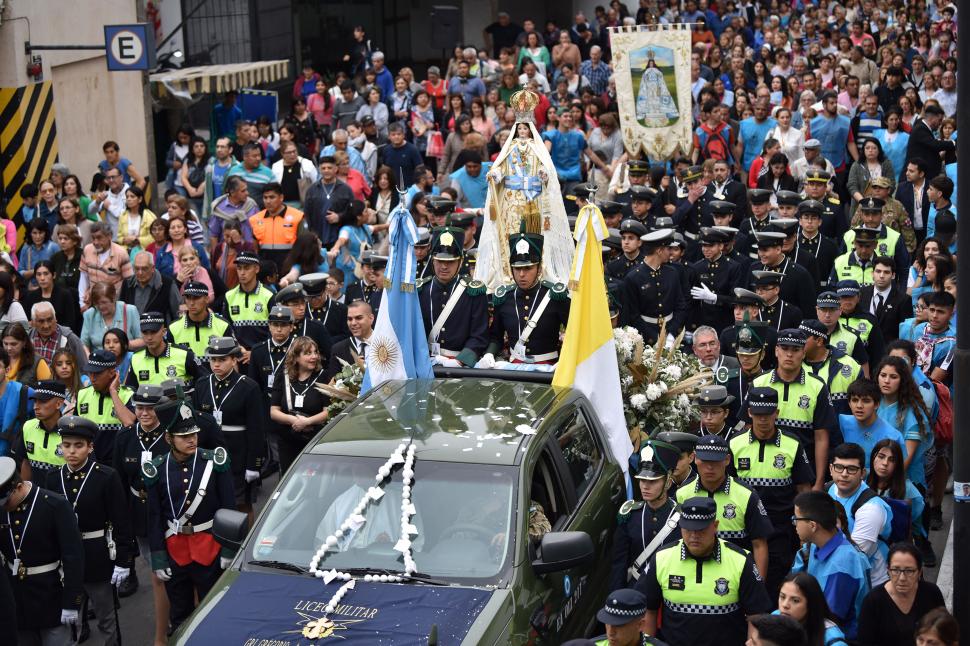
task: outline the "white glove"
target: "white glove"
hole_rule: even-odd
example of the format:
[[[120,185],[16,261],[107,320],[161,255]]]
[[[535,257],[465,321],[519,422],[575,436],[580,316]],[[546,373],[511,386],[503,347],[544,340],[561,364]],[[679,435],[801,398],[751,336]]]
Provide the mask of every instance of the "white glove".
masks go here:
[[[694,300],[698,300],[704,302],[704,303],[715,304],[717,300],[717,294],[710,289],[703,282],[700,287],[692,287],[690,291],[691,295]]]
[[[486,369],[491,369],[495,367],[495,358],[492,353],[488,353],[483,355],[480,360],[476,363],[475,368]]]
[[[665,349],[669,350],[673,348],[675,339],[673,335],[667,334],[664,344]]]
[[[258,471],[253,471],[247,469],[244,474],[244,478],[247,483],[251,483],[259,479],[260,475]]]
[[[154,570],[155,576],[161,581],[166,582],[170,580],[172,576],[171,568],[163,568],[165,569]]]
[[[111,578],[111,585],[119,585],[123,583],[129,577],[130,573],[130,569],[117,566],[114,566]]]
[[[78,610],[62,609],[60,623],[65,626],[76,626],[78,622],[79,614]]]
[[[455,359],[441,355],[437,355],[433,360],[434,365],[440,365],[444,367],[460,368],[463,365],[456,359]]]
[[[228,557],[220,556],[220,569],[225,570],[231,565],[233,559]]]

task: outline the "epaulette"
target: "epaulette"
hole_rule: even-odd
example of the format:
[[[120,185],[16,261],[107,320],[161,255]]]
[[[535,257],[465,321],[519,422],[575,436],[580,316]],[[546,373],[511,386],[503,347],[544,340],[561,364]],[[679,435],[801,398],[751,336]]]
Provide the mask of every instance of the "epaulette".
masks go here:
[[[513,284],[508,284],[504,285],[499,285],[493,294],[492,300],[493,306],[497,306],[501,304],[506,300],[508,296],[514,292],[516,286]]]
[[[220,314],[215,312],[212,312],[213,317],[221,320],[226,323],[231,323],[231,321],[227,318]]]
[[[484,295],[486,292],[486,285],[483,281],[462,277],[460,280],[465,288],[465,292],[471,296],[475,296]]]
[[[416,280],[416,286],[418,290],[420,290],[431,281],[433,277],[429,277],[421,278]]]
[[[716,383],[723,385],[728,381],[739,376],[740,372],[740,368],[728,368],[722,365],[714,374],[714,378]]]
[[[644,505],[643,501],[628,500],[622,504],[618,512],[617,521],[620,524],[627,522],[631,513],[636,510],[641,509]]]
[[[740,547],[729,541],[721,539],[722,547],[729,548],[741,555],[745,556],[749,554],[746,550]]]
[[[155,457],[149,462],[142,463],[141,470],[143,480],[146,487],[152,486],[157,480],[159,476],[159,469],[164,461],[167,454],[163,454]]]
[[[547,289],[550,295],[550,299],[554,301],[564,301],[570,298],[568,289],[565,284],[545,280],[540,284]]]
[[[221,446],[211,450],[205,449],[199,449],[199,454],[203,459],[212,461],[214,466],[214,470],[218,472],[224,472],[228,470],[230,461],[228,453],[225,448]]]
[[[841,203],[838,197],[830,196],[827,200],[833,204],[838,205],[842,204]]]

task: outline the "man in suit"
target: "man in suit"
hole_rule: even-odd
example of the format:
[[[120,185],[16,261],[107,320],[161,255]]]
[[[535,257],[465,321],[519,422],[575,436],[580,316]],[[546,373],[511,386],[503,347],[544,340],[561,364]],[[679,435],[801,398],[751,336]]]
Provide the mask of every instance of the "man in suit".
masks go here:
[[[357,300],[347,305],[347,326],[350,332],[350,336],[334,344],[327,366],[327,380],[331,379],[342,370],[343,366],[341,360],[349,364],[354,363],[356,359],[364,360],[367,349],[368,343],[373,331],[374,317],[373,308],[364,300]]]
[[[939,129],[944,118],[944,110],[937,105],[929,104],[924,109],[922,118],[914,123],[910,135],[907,151],[907,162],[915,158],[922,158],[926,164],[926,177],[935,177],[942,172],[942,162],[939,152],[955,152],[955,143],[951,140],[943,140],[937,139],[934,133]]]
[[[879,256],[874,260],[873,283],[861,289],[859,309],[874,316],[886,343],[890,343],[898,338],[899,324],[913,315],[911,298],[895,280],[894,262],[892,258],[885,256]]]
[[[927,186],[927,164],[923,159],[916,157],[907,160],[905,171],[906,180],[899,183],[896,192],[895,197],[904,207],[911,221],[913,229],[916,235],[917,241],[922,241],[926,234],[926,223],[930,208],[930,201],[926,190]]]
[[[693,353],[704,366],[712,370],[717,383],[722,384],[726,382],[731,370],[738,370],[740,365],[735,357],[721,354],[721,347],[717,332],[714,328],[705,325],[697,328],[694,332],[692,338],[692,345]]]

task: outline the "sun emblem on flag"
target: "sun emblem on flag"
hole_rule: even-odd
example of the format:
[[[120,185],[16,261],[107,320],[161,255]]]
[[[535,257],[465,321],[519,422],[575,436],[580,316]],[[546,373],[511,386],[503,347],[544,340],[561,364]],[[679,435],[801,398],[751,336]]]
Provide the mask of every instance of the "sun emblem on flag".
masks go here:
[[[370,349],[371,357],[373,361],[379,369],[386,370],[390,369],[398,361],[400,354],[400,350],[399,346],[388,338],[382,336],[372,340],[370,344]]]

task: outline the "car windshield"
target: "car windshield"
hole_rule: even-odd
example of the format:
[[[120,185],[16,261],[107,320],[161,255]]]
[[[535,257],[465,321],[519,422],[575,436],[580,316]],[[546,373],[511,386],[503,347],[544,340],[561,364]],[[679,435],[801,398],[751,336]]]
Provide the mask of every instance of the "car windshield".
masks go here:
[[[420,573],[440,579],[454,579],[478,584],[495,583],[510,562],[510,539],[516,472],[512,467],[426,461],[415,461],[411,498],[417,512],[411,519],[419,534],[411,537],[413,558]],[[275,493],[262,520],[253,533],[248,550],[249,560],[285,562],[306,567],[319,546],[346,521],[369,487],[375,485],[375,476],[385,460],[372,458],[354,458],[304,454],[291,468],[281,491]],[[365,509],[366,522],[357,529],[348,531],[320,564],[320,569],[370,568],[403,571],[402,554],[394,549],[400,534],[402,475],[397,467],[384,486],[385,495]]]

